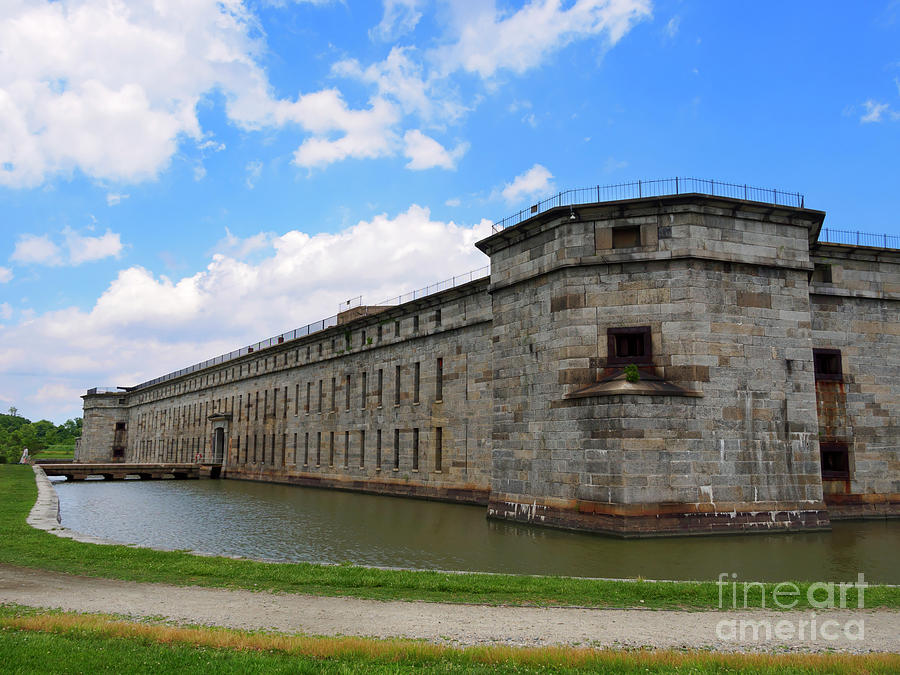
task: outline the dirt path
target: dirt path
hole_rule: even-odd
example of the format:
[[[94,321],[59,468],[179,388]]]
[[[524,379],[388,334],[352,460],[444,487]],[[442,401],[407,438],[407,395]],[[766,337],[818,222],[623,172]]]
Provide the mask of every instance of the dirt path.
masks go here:
[[[708,648],[726,651],[746,650],[857,651],[900,651],[900,612],[873,610],[824,612],[814,615],[819,629],[828,619],[839,622],[824,632],[840,636],[828,641],[818,630],[816,640],[805,639],[757,640],[720,639],[716,626],[722,621],[786,622],[796,627],[799,621],[811,621],[811,612],[699,612],[554,608],[498,607],[417,602],[393,602],[175,586],[73,576],[47,571],[0,565],[0,602],[84,612],[104,612],[139,617],[164,617],[175,622],[223,626],[250,630],[267,629],[291,633],[417,638],[442,643],[470,645],[495,643],[528,646],[555,644],[574,644],[608,647]],[[842,629],[848,620],[863,621],[864,640],[848,640]]]

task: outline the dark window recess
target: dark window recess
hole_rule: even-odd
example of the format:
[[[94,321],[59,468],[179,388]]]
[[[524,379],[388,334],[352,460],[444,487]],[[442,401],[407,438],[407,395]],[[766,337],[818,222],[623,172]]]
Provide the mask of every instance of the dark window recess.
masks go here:
[[[418,333],[419,329],[419,318],[417,315],[413,317],[413,331],[414,333]]]
[[[813,349],[813,354],[815,377],[816,380],[834,381],[843,381],[841,351],[836,349]]]
[[[841,442],[820,442],[820,447],[822,474],[823,479],[850,479],[849,462],[849,455],[848,444]]]
[[[608,365],[634,364],[649,364],[652,360],[651,333],[649,325],[640,327],[612,328],[607,329],[608,343]]]
[[[621,227],[616,227],[612,228],[612,248],[624,248],[637,247],[641,246],[641,237],[640,226],[625,226]]]
[[[814,269],[812,275],[812,281],[823,283],[832,283],[832,266],[828,264],[814,264]]]
[[[434,322],[436,327],[440,327],[442,323],[442,318],[441,309],[436,309],[435,311],[434,318]]]

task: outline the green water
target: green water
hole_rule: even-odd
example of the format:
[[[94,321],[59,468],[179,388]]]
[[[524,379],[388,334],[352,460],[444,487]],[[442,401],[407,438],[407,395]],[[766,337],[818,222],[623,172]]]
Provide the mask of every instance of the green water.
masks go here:
[[[628,540],[487,520],[482,507],[231,480],[192,481],[118,481],[56,482],[64,527],[127,543],[285,561],[342,562],[395,567],[623,578],[716,579],[721,572],[736,573],[739,579],[775,581],[786,580],[855,581],[860,571],[870,583],[900,583],[900,520],[836,522],[832,532],[793,534],[764,534]]]

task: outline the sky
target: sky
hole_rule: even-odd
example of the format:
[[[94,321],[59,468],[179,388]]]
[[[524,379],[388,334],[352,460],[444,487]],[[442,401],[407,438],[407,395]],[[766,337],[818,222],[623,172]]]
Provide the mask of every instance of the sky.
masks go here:
[[[857,3],[814,1],[707,2],[683,0],[457,0],[294,0],[57,0],[0,2],[0,411],[14,406],[26,417],[60,422],[80,414],[82,393],[93,386],[129,386],[337,313],[340,302],[359,296],[369,305],[488,264],[473,244],[490,233],[491,223],[559,190],[686,175],[804,193],[807,207],[826,211],[826,227],[900,234],[900,0]]]

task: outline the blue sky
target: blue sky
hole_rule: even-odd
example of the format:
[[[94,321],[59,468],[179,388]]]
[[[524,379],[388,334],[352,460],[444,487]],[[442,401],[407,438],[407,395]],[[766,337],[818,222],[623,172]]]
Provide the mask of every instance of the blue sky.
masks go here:
[[[560,189],[674,176],[693,176],[803,192],[809,207],[827,211],[827,227],[900,234],[897,158],[900,138],[900,2],[709,2],[630,0],[502,1],[266,2],[61,0],[53,3],[11,1],[0,10],[0,410],[15,404],[24,416],[62,421],[80,413],[80,395],[87,387],[136,383],[335,313],[340,300],[361,295],[372,303],[487,264],[472,244],[488,233],[490,223]]]

